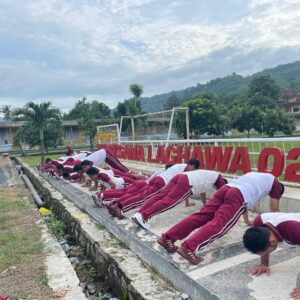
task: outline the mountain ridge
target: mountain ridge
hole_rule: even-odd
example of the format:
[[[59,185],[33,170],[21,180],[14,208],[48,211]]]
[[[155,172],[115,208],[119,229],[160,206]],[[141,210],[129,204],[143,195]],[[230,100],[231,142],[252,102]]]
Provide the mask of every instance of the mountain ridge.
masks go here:
[[[272,78],[276,81],[281,88],[283,92],[288,91],[296,90],[300,89],[300,61],[296,61],[291,63],[279,65],[273,68],[269,68],[244,77],[241,75],[235,73],[235,72],[229,75],[211,80],[203,84],[198,83],[194,86],[187,87],[181,90],[173,91],[156,95],[149,97],[141,97],[141,101],[142,109],[146,112],[153,112],[163,110],[168,98],[174,95],[179,98],[181,102],[204,93],[214,93],[222,103],[228,103],[240,95],[247,90],[248,85],[252,78],[255,76],[263,74],[270,74]]]

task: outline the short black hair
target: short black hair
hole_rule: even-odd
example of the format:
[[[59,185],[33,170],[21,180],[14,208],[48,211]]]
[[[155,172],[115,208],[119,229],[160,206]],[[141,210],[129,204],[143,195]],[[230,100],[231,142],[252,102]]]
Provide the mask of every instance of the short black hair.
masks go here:
[[[70,177],[70,174],[67,172],[63,172],[62,175],[62,177],[66,179]]]
[[[166,164],[165,166],[165,170],[166,170],[171,167],[175,165],[173,164]]]
[[[283,185],[280,181],[281,187],[282,191],[281,189],[281,194],[282,196],[285,190],[285,188],[284,183]]]
[[[255,254],[266,250],[269,245],[270,230],[268,228],[264,227],[251,227],[245,231],[243,238],[243,243],[245,248],[251,252]]]
[[[57,164],[56,167],[58,170],[62,170],[63,169],[63,165],[61,164]]]
[[[45,162],[47,163],[51,162],[51,158],[47,157],[49,158],[46,158]]]
[[[77,172],[82,170],[82,165],[80,164],[78,164],[73,167],[73,172]]]
[[[91,161],[87,160],[83,160],[81,164],[81,166],[92,165],[93,163]]]
[[[200,164],[199,160],[193,158],[191,159],[186,163],[189,165],[191,165],[195,167],[195,169],[199,169]]]
[[[93,175],[99,174],[99,170],[97,168],[93,167],[91,167],[91,168],[87,170],[86,174],[90,176]]]

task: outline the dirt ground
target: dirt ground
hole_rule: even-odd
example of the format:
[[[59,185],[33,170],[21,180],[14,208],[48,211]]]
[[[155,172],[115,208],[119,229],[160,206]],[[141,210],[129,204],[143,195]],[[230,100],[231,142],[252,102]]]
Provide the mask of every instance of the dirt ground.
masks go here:
[[[45,272],[43,248],[40,229],[36,221],[39,219],[38,214],[34,209],[26,200],[29,195],[25,188],[4,187],[0,187],[0,295],[8,295],[11,299],[34,300],[42,300],[54,299],[52,290],[47,286],[47,279]]]

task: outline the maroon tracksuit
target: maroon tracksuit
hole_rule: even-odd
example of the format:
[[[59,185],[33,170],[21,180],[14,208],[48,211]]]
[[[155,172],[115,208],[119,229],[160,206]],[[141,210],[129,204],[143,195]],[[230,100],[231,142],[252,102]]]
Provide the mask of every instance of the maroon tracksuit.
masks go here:
[[[280,242],[286,241],[287,243],[292,244],[300,245],[300,213],[264,213],[264,214],[257,216],[254,221],[254,227],[259,227],[261,226],[266,227],[271,230],[278,240]]]
[[[102,192],[103,196],[103,200],[108,201],[125,196],[125,193],[128,198],[133,196],[139,193],[142,188],[147,185],[147,182],[144,180],[136,180],[136,181],[123,189],[116,189],[106,190]],[[101,192],[98,193],[101,194]],[[125,199],[127,198],[122,198]]]
[[[121,171],[120,170],[115,168],[111,168],[111,169],[113,172],[115,176],[122,177],[127,177],[131,178],[135,180],[137,180],[137,179],[136,175],[129,172],[125,172]],[[109,170],[109,168],[104,168],[107,169]]]
[[[106,153],[106,157],[105,162],[111,166],[111,167],[119,170],[123,172],[128,173],[129,171],[130,170],[117,159],[110,151],[105,149]],[[87,158],[88,160],[88,157]]]
[[[57,170],[56,166],[50,163],[44,163],[40,165],[44,168],[44,169],[54,171],[52,172],[57,172]]]
[[[67,162],[69,163],[64,163],[65,166],[66,164],[69,165],[76,166],[74,165],[79,165],[83,162],[80,160],[75,160],[71,161]]]
[[[238,188],[226,185],[221,187],[200,211],[185,218],[165,233],[168,238],[173,242],[183,239],[196,229],[200,227],[197,231],[190,236],[183,244],[192,252],[203,249],[208,244],[221,237],[235,225],[239,218],[246,210],[247,204],[241,192]],[[266,196],[267,194],[271,197],[279,200],[282,193],[282,188],[278,180],[274,178],[270,190],[264,190]],[[236,180],[242,179],[254,174],[249,173]],[[253,190],[252,188],[257,184],[255,182],[253,187],[248,186],[247,190]],[[270,176],[269,174],[265,174],[265,176]],[[262,175],[254,175],[258,177]],[[253,199],[257,201],[260,199]]]
[[[109,175],[104,173],[100,173],[99,175],[98,173],[98,179],[102,180],[104,182],[109,182],[111,179]],[[135,182],[135,180],[131,178],[127,177],[119,177],[123,179],[125,184],[131,184]]]
[[[139,211],[143,217],[144,220],[146,221],[154,216],[172,208],[180,203],[189,197],[193,193],[192,191],[193,187],[189,183],[189,181],[186,174],[179,174],[172,178],[172,179],[160,192],[148,199],[141,207]],[[218,189],[226,183],[220,174],[214,184],[214,186]]]
[[[139,193],[133,196],[131,194],[130,197],[126,194],[118,200],[117,201],[119,205],[123,212],[126,212],[139,206],[149,198],[160,191],[165,185],[164,179],[158,176],[156,176],[151,179],[149,183],[140,190]]]
[[[80,176],[78,173],[70,173],[69,176],[68,180],[73,181],[78,180]]]
[[[246,204],[241,193],[237,188],[233,188],[226,185],[221,187],[199,212],[190,215],[178,223],[165,233],[168,238],[173,242],[184,239],[186,237],[193,231],[198,228],[201,227],[184,242],[187,248],[193,252],[200,250],[215,239],[220,237],[226,233],[229,229],[233,227],[240,217],[246,210]]]

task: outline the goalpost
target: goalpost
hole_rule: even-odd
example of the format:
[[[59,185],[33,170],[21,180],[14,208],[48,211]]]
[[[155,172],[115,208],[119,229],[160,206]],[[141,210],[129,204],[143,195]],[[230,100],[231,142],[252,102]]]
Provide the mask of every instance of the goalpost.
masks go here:
[[[120,121],[119,142],[130,141],[152,141],[156,140],[163,141],[168,145],[169,141],[189,138],[189,116],[187,107],[174,107],[174,109],[133,116],[122,116]]]
[[[119,143],[120,132],[119,128],[119,124],[111,124],[109,125],[105,125],[97,126],[97,132],[96,136],[99,144],[112,143]]]

